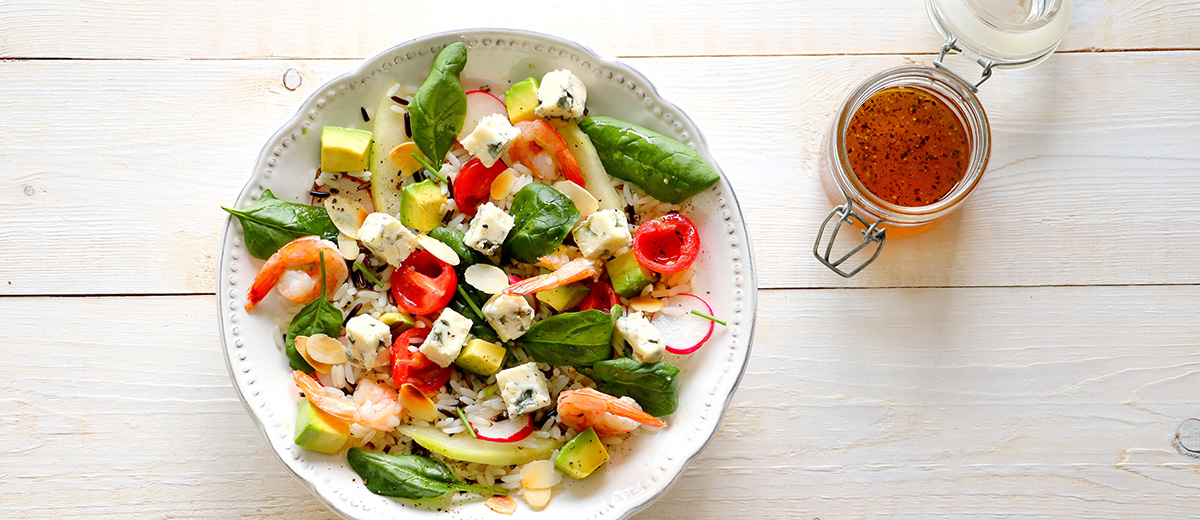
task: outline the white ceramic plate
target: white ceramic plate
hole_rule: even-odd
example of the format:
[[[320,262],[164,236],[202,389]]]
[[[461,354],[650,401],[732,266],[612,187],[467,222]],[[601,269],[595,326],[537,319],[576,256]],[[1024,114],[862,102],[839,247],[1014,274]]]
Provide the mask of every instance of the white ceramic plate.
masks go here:
[[[462,40],[470,50],[463,80],[468,88],[485,82],[501,93],[512,82],[566,67],[586,83],[590,114],[611,116],[659,131],[691,146],[717,168],[693,122],[675,106],[663,100],[645,77],[623,63],[600,56],[583,46],[556,37],[516,30],[481,29],[430,35],[394,47],[319,88],[264,146],[251,176],[232,207],[249,207],[267,188],[283,200],[305,201],[319,162],[319,133],[324,124],[372,128],[361,119],[360,106],[372,111],[392,80],[416,88],[427,75],[434,55],[447,44]],[[733,190],[723,174],[720,184],[691,200],[686,211],[700,231],[703,252],[697,261],[693,287],[726,322],[701,350],[689,356],[667,356],[682,369],[680,405],[664,430],[643,433],[612,452],[612,461],[582,482],[566,478],[547,508],[538,513],[521,502],[515,518],[627,518],[663,495],[714,434],[747,362],[754,328],[756,283],[749,240]],[[415,508],[406,503],[369,493],[341,456],[328,456],[297,448],[291,439],[299,397],[284,355],[273,340],[275,318],[283,316],[274,293],[250,315],[243,310],[246,290],[261,263],[247,254],[239,225],[230,220],[223,235],[217,290],[223,346],[234,386],[280,460],[330,508],[345,518],[498,518],[476,497],[457,498],[446,511]]]

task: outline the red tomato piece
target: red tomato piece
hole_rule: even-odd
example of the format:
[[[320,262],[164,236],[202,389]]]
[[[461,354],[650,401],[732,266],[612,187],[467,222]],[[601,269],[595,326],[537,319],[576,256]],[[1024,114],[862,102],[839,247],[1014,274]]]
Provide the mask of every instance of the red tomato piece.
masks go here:
[[[590,310],[600,310],[609,313],[614,305],[619,305],[620,301],[611,284],[604,281],[596,280],[590,282],[590,293],[581,301],[580,308],[581,311]]]
[[[413,352],[408,347],[415,342],[423,342],[431,329],[427,328],[413,328],[405,331],[398,336],[391,347],[391,371],[392,377],[397,387],[407,383],[413,384],[417,389],[426,394],[434,393],[448,382],[454,370],[453,366],[441,367],[429,360],[426,356],[419,352]]]
[[[689,267],[697,258],[700,248],[700,242],[696,227],[685,217],[673,212],[641,224],[634,233],[633,248],[636,258],[641,265],[655,272],[667,274],[679,272]]]
[[[492,167],[488,168],[478,159],[472,159],[461,168],[453,184],[453,197],[460,211],[469,216],[475,216],[478,206],[489,199],[491,186],[495,179],[508,167],[501,161],[497,161]]]
[[[427,251],[417,250],[412,253],[391,276],[391,292],[398,306],[415,315],[426,315],[436,313],[445,307],[453,297],[457,286],[457,275],[452,266],[443,262]]]

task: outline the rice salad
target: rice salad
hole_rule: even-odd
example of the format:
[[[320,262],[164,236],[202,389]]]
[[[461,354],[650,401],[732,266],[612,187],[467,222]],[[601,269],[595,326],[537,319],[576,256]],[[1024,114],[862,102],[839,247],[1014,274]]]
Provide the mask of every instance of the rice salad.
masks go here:
[[[248,251],[263,262],[246,296],[249,313],[273,291],[288,318],[277,320],[274,341],[292,370],[298,405],[294,442],[305,449],[344,457],[370,491],[416,504],[479,500],[498,513],[512,514],[519,507],[544,508],[567,479],[583,479],[605,467],[610,449],[642,433],[668,427],[685,377],[666,355],[694,353],[722,323],[691,287],[693,265],[702,246],[685,202],[718,182],[717,172],[687,146],[649,129],[587,112],[585,83],[566,69],[466,92],[459,77],[467,60],[466,46],[454,42],[436,55],[428,78],[400,78],[374,106],[363,106],[361,120],[322,128],[319,167],[307,204],[284,201],[266,191],[251,208],[225,209],[240,221]]]

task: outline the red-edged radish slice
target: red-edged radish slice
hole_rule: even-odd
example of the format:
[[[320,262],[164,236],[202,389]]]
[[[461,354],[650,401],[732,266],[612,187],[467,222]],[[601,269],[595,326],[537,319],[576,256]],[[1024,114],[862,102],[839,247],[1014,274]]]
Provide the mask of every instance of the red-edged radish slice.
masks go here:
[[[681,294],[663,299],[664,307],[650,321],[662,334],[667,345],[665,349],[672,354],[689,354],[699,349],[710,337],[714,330],[714,322],[690,313],[695,310],[712,315],[712,309],[704,300],[694,294]]]
[[[505,104],[499,99],[488,92],[474,90],[466,93],[467,104],[466,109],[466,114],[463,126],[457,138],[460,142],[471,133],[482,118],[492,114],[503,114],[507,119],[507,109]]]
[[[489,425],[478,425],[471,422],[470,427],[474,430],[478,439],[494,442],[509,443],[521,441],[531,435],[534,430],[533,422],[529,415],[522,415],[517,418],[493,422]]]

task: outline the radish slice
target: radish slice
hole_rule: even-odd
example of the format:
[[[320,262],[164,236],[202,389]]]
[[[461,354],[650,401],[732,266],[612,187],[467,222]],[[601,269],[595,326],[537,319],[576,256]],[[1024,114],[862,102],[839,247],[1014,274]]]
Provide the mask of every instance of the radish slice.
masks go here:
[[[714,330],[714,322],[690,313],[693,309],[711,315],[713,310],[704,300],[694,294],[681,294],[663,299],[664,308],[653,317],[650,321],[662,334],[667,344],[665,348],[668,352],[675,354],[689,354],[699,349],[710,337]]]
[[[524,415],[517,418],[494,422],[482,426],[471,422],[470,427],[474,429],[478,439],[494,442],[509,443],[520,441],[531,435],[534,430],[532,419],[529,415]]]
[[[495,96],[487,92],[476,90],[466,93],[466,114],[463,126],[457,138],[460,142],[468,136],[475,128],[481,119],[492,114],[503,114],[507,119],[507,109],[505,104]]]

